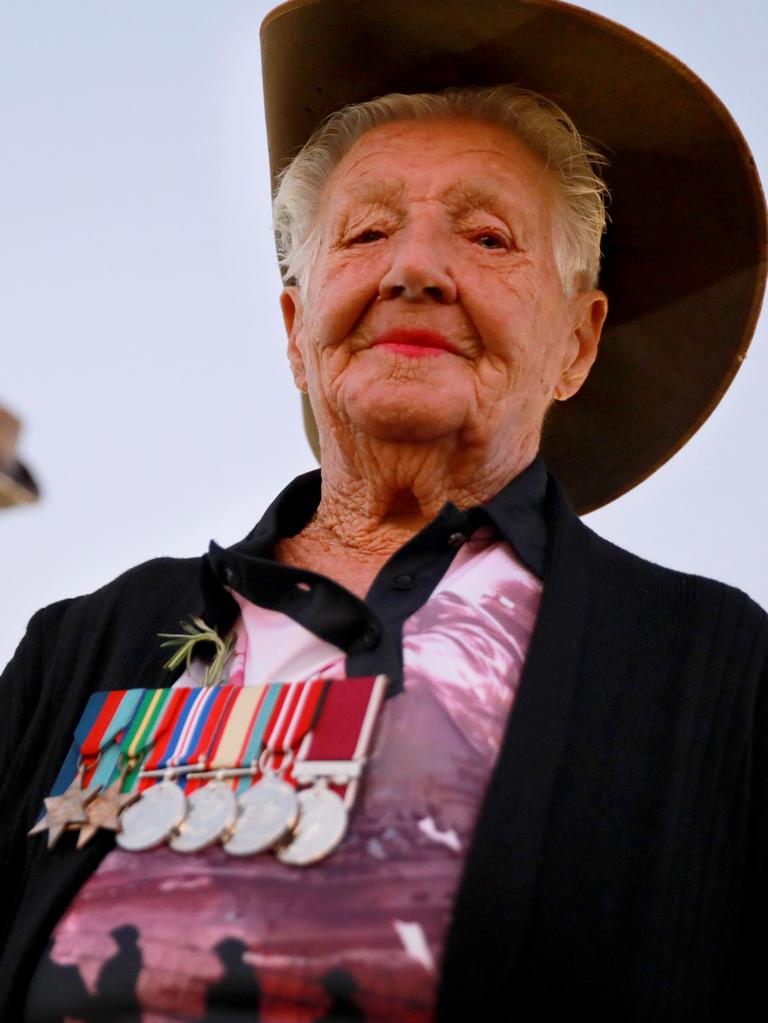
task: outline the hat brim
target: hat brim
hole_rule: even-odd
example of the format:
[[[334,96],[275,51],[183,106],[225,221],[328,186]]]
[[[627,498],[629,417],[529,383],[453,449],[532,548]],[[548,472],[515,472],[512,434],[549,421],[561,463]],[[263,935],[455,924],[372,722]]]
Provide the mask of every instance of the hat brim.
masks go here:
[[[587,382],[573,399],[553,406],[545,424],[541,452],[581,513],[596,509],[640,483],[679,450],[713,411],[743,360],[757,320],[766,280],[766,209],[751,154],[735,122],[714,93],[682,63],[648,40],[589,11],[550,0],[365,0],[290,0],[265,17],[261,32],[266,119],[273,178],[300,149],[321,121],[339,107],[390,92],[436,91],[448,86],[512,83],[539,91],[562,105],[585,135],[602,146],[610,162],[605,176],[612,195],[601,282],[611,305],[598,359]],[[311,442],[314,422],[305,404],[305,418]]]

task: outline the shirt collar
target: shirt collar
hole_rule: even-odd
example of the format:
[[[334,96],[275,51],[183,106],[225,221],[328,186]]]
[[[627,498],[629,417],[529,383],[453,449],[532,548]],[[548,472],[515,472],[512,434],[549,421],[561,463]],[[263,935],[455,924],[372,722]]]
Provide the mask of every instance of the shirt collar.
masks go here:
[[[540,455],[533,462],[491,499],[482,505],[461,511],[449,501],[428,529],[443,528],[449,536],[469,536],[479,526],[490,522],[509,543],[522,563],[539,578],[543,578],[547,543],[547,532],[543,510],[547,479],[546,465]],[[225,566],[240,555],[271,559],[278,539],[297,534],[316,512],[320,500],[321,474],[319,469],[297,476],[273,501],[257,524],[245,538],[225,551],[212,541],[209,553],[211,566],[219,580],[226,583]]]
[[[546,466],[542,457],[538,455],[527,468],[481,508],[512,547],[522,563],[539,578],[543,578],[546,560],[547,542],[547,529],[544,514],[544,505],[548,476]]]

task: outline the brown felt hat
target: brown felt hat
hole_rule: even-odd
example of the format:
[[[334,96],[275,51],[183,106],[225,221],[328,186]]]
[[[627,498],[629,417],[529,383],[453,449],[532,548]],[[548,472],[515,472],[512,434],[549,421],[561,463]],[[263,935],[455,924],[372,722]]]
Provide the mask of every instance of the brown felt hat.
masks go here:
[[[575,397],[552,407],[545,426],[541,452],[581,513],[593,510],[634,487],[670,458],[706,420],[726,390],[745,355],[760,308],[766,273],[766,209],[752,156],[735,122],[712,91],[678,60],[637,34],[581,8],[546,0],[291,0],[266,15],[261,32],[267,128],[272,175],[282,170],[324,118],[342,106],[392,92],[436,91],[449,86],[514,83],[547,95],[567,111],[583,134],[600,145],[610,161],[605,176],[612,195],[601,282],[611,304],[600,353],[589,379]],[[316,451],[318,436],[306,405],[306,429]]]

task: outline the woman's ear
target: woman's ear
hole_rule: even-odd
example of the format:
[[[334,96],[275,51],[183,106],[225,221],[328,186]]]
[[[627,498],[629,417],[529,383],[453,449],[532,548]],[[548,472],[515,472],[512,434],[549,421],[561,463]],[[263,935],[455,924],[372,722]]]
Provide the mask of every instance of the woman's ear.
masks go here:
[[[573,340],[568,361],[563,368],[560,380],[555,388],[554,397],[558,400],[566,400],[578,391],[586,379],[597,356],[603,325],[607,316],[608,306],[607,296],[602,291],[594,290],[579,293],[574,299],[574,321]]]
[[[300,342],[303,330],[303,303],[300,288],[296,286],[287,286],[280,295],[280,302],[286,333],[288,339],[287,352],[289,362],[296,386],[301,391],[306,393],[307,387],[306,368]]]

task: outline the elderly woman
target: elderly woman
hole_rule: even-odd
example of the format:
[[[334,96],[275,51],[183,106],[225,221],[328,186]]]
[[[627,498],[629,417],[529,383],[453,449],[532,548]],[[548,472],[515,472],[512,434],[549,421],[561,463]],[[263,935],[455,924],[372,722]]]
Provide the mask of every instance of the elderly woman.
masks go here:
[[[465,67],[462,87],[357,102],[324,121],[280,177],[275,203],[289,358],[297,386],[309,398],[323,469],[290,483],[243,542],[197,560],[149,562],[93,594],[40,611],[3,679],[3,865],[10,902],[3,965],[4,1018],[24,1020],[485,1020],[584,1012],[599,1020],[720,1020],[743,1017],[760,982],[758,926],[766,906],[766,617],[747,597],[716,583],[665,571],[606,544],[581,525],[539,453],[542,447],[564,466],[579,507],[595,505],[635,482],[689,435],[742,351],[759,285],[759,230],[739,243],[743,278],[722,318],[706,299],[690,321],[694,335],[715,319],[721,355],[679,399],[649,451],[625,407],[609,409],[599,388],[584,405],[587,437],[569,437],[554,409],[582,389],[596,357],[608,304],[597,284],[606,190],[593,152],[558,105],[519,86],[478,87]],[[635,56],[688,92],[691,117],[705,118],[713,169],[725,152],[744,206],[755,212],[752,172],[735,128],[701,85],[653,48],[573,9],[546,3],[540,16]],[[337,26],[341,0],[285,5],[264,29],[267,83],[288,40],[312,56],[318,91],[330,83],[342,38],[370,32],[370,12]],[[472,8],[509,60],[527,50],[530,4]],[[668,345],[679,324],[661,314],[655,347],[610,370],[616,390],[655,379],[644,363]],[[595,454],[587,479],[578,478],[601,416],[603,445],[616,462],[612,423],[627,454],[619,470]],[[413,44],[414,23],[380,8],[380,39]],[[659,286],[647,316],[691,289],[693,272]],[[157,637],[177,630],[185,622],[170,675]],[[432,56],[447,52],[455,26],[436,26]],[[313,120],[317,115],[284,78],[279,89]],[[287,143],[273,110],[271,129],[277,164]],[[631,218],[617,200],[617,223],[625,228]],[[291,798],[299,808],[272,827]],[[645,227],[635,219],[639,262]]]

